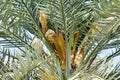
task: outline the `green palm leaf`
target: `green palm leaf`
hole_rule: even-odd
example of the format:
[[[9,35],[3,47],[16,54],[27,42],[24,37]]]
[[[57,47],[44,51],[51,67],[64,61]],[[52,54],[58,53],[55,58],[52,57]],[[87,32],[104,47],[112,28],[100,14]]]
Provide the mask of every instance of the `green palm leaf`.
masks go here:
[[[120,14],[119,11],[120,7],[119,0],[0,0],[0,61],[0,79],[3,80],[5,79],[10,80],[39,80],[43,79],[48,80],[48,79],[55,80],[95,80],[93,79],[100,80],[105,80],[103,79],[112,80],[120,80],[119,73],[120,75],[119,66],[119,60],[117,64],[111,64],[114,59],[119,56],[120,50],[120,46],[119,44],[120,40],[119,36],[120,36],[119,28],[120,18],[119,19]],[[65,46],[62,45],[62,40],[57,47],[61,48],[60,51],[64,49],[61,47],[65,47],[65,51],[64,57],[65,55],[66,67],[64,71],[62,68],[62,62],[59,57],[60,54],[56,54],[58,49],[59,48],[55,49],[56,45],[52,45],[46,37],[42,29],[42,26],[39,20],[39,15],[43,10],[47,16],[48,20],[48,29],[52,29],[56,35],[60,32],[62,33],[63,39]],[[79,56],[83,49],[84,54],[80,61],[78,65],[71,63],[71,57],[72,49],[76,50],[75,57],[75,62]],[[116,49],[116,50],[102,58],[99,58],[99,55],[101,55],[101,51],[108,49],[112,49]],[[7,63],[11,63],[8,65],[4,64],[7,56],[8,58]],[[77,31],[79,32],[78,37],[74,37]],[[74,45],[73,41],[76,41]],[[10,50],[14,49],[14,51]],[[11,61],[12,58],[12,63]]]

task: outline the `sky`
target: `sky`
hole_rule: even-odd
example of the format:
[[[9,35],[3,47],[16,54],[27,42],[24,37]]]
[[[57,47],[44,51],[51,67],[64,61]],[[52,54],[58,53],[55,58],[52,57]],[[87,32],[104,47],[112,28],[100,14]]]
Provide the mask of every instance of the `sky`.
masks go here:
[[[115,52],[117,50],[114,48],[110,48],[112,49],[107,49],[100,52],[99,56],[102,58],[106,57],[106,56],[111,54]],[[120,63],[120,56],[118,56],[114,58],[113,61],[113,63],[114,61],[116,65],[119,61]]]

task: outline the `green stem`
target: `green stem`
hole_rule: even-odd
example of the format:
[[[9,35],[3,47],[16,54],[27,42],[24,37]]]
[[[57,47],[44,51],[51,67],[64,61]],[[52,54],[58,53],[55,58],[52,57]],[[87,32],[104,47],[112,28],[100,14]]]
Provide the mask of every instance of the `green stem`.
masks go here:
[[[71,46],[72,42],[71,44],[72,40],[72,37],[71,39],[67,37],[67,34],[65,38],[66,38],[66,78],[68,79],[70,76],[71,63]],[[70,37],[71,37],[71,36],[70,35]]]

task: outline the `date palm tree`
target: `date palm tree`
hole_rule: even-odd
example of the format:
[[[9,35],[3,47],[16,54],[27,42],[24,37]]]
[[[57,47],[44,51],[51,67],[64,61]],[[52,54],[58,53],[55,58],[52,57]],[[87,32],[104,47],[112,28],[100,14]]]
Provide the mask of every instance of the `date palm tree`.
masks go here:
[[[0,0],[0,61],[0,80],[58,80],[114,80],[119,80],[120,78],[119,74],[120,74],[119,68],[120,68],[119,60],[114,58],[119,57],[120,53],[120,37],[119,39],[120,33],[120,15],[119,11],[120,7],[120,0]],[[103,50],[105,57],[100,57]],[[106,54],[105,50],[109,50],[109,54]],[[113,60],[117,60],[116,64]],[[110,51],[114,49],[111,53]]]

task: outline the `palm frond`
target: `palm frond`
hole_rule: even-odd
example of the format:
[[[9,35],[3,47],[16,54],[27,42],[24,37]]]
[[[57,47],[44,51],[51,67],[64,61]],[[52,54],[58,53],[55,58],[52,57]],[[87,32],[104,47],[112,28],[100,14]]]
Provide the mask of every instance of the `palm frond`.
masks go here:
[[[65,0],[20,0],[22,1],[16,0],[1,0],[0,3],[0,48],[1,46],[0,53],[0,57],[3,63],[8,56],[8,62],[11,58],[15,61],[12,64],[12,71],[3,72],[5,70],[1,70],[0,78],[2,79],[17,80],[15,79],[26,80],[31,79],[36,80],[43,79],[47,80],[50,78],[54,80],[76,80],[78,79],[83,80],[90,79],[102,80],[106,79],[110,80],[114,79],[119,80],[119,63],[115,64],[111,64],[112,60],[116,57],[120,55],[120,44],[119,46],[120,38],[119,39],[120,34],[119,29],[120,17],[119,8],[120,10],[119,0]],[[98,58],[102,51],[107,49],[111,49],[113,48],[117,50],[109,54],[103,58]],[[14,49],[16,48],[20,50],[13,55],[12,52],[9,51],[11,48]],[[45,27],[44,27],[42,19],[44,15],[44,19]],[[46,46],[47,48],[43,50]],[[45,30],[42,29],[45,28]],[[50,40],[48,40],[51,39],[51,43]],[[45,53],[51,53],[50,54]],[[47,51],[44,50],[49,50]]]

